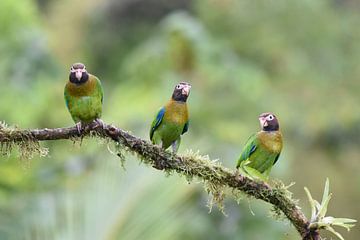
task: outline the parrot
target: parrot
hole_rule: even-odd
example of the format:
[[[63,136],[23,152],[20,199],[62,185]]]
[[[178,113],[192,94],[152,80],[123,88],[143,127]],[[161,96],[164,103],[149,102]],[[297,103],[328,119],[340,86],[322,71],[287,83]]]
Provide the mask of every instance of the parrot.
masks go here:
[[[77,129],[80,135],[82,127],[82,124],[89,124],[95,120],[99,125],[103,126],[103,122],[100,118],[102,113],[103,95],[104,95],[102,86],[100,80],[95,76],[87,72],[85,65],[81,63],[74,63],[70,69],[69,79],[65,86],[64,93],[64,97],[67,108],[70,113],[72,118],[76,124]]]
[[[151,125],[150,132],[150,139],[153,144],[162,144],[162,148],[165,150],[172,146],[173,153],[177,152],[180,145],[181,140],[181,136],[188,131],[189,125],[189,115],[187,105],[187,100],[190,92],[191,86],[188,82],[181,82],[176,85],[171,98],[166,105],[161,108],[160,109],[157,114]]]
[[[245,145],[243,149],[237,162],[236,168],[242,170],[252,176],[257,177],[265,181],[268,177],[273,165],[278,161],[283,145],[282,134],[279,129],[279,123],[276,116],[272,113],[268,112],[269,113],[262,113],[258,119],[262,130],[250,136]]]

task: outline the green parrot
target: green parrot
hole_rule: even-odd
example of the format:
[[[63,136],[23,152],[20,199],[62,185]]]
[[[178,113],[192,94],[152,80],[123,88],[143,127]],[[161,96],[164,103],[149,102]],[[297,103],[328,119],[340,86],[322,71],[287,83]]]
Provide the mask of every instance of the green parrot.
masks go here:
[[[90,123],[95,120],[99,125],[103,126],[103,123],[100,118],[102,113],[103,93],[103,89],[100,80],[95,76],[88,73],[84,64],[80,63],[74,63],[70,69],[69,80],[66,85],[64,91],[64,96],[66,105],[70,113],[72,118],[76,124],[77,129],[80,135],[82,127],[82,123],[86,124]]]
[[[262,113],[259,117],[261,127],[261,131],[251,136],[246,143],[241,153],[237,163],[236,168],[241,170],[251,176],[260,178],[266,180],[268,177],[272,167],[277,161],[279,158],[283,145],[282,135],[279,129],[279,123],[276,117],[273,113]]]
[[[171,98],[165,106],[160,109],[152,123],[150,131],[150,139],[153,144],[162,144],[162,149],[166,149],[172,145],[172,150],[175,154],[177,152],[180,145],[181,139],[181,135],[188,131],[189,123],[189,117],[188,110],[186,102],[190,92],[191,86],[185,82],[181,82],[176,85]]]

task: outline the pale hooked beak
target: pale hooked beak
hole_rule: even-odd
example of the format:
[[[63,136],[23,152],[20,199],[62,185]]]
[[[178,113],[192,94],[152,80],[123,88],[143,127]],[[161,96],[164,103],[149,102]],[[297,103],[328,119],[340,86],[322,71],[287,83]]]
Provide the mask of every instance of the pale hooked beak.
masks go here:
[[[185,85],[182,89],[182,94],[188,96],[191,88],[191,85]]]
[[[79,82],[81,80],[82,76],[82,70],[80,69],[78,70],[76,70],[75,75]]]
[[[263,127],[267,127],[268,126],[268,122],[267,122],[266,118],[262,117],[259,117],[260,125]]]

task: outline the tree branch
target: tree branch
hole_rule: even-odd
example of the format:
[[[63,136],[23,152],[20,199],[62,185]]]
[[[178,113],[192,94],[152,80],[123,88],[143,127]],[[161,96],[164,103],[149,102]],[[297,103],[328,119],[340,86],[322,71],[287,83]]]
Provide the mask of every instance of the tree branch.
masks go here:
[[[0,125],[0,137],[1,151],[6,146],[10,144],[16,144],[20,142],[30,142],[37,143],[41,141],[65,139],[72,139],[87,136],[94,133],[99,136],[105,138],[109,138],[124,147],[129,151],[136,154],[140,160],[151,165],[158,170],[171,171],[175,171],[189,177],[197,177],[212,186],[227,187],[235,191],[240,191],[250,196],[264,201],[273,205],[275,209],[280,210],[293,225],[301,236],[303,240],[320,240],[319,229],[310,229],[308,220],[292,198],[288,196],[289,192],[284,188],[271,187],[267,183],[252,180],[220,165],[208,160],[201,159],[195,156],[181,156],[173,154],[163,150],[159,147],[144,140],[136,137],[125,131],[114,126],[105,124],[102,127],[94,123],[85,127],[80,136],[76,127],[48,129],[23,130],[15,129],[10,129],[4,125]],[[214,197],[218,193],[213,188],[214,192],[210,190]]]

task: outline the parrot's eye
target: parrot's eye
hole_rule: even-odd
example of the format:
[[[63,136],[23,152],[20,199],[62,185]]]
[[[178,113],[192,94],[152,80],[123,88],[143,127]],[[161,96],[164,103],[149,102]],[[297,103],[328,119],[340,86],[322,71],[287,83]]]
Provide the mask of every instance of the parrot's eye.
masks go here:
[[[176,89],[180,89],[181,87],[181,85],[179,83],[176,87]]]
[[[270,121],[274,119],[273,115],[269,115],[268,117],[268,121],[269,119]]]

